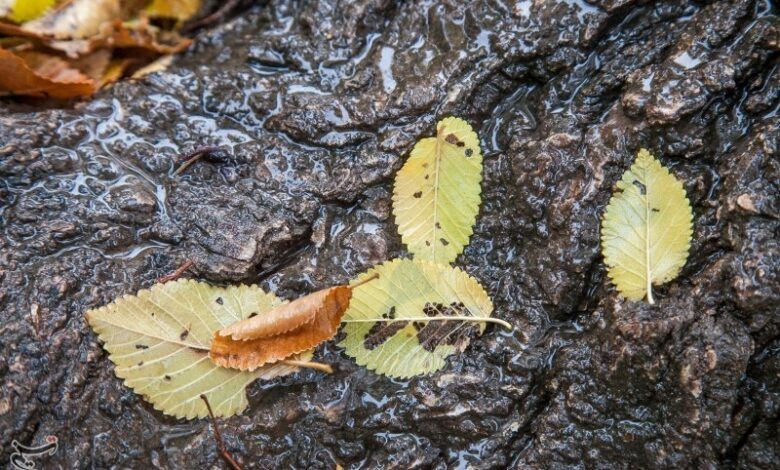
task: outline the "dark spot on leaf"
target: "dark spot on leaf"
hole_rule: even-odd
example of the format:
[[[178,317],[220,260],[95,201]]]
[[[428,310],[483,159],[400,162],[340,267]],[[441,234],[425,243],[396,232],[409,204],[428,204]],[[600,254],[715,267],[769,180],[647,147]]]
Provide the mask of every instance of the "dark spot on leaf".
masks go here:
[[[656,213],[659,212],[660,212],[660,210],[656,208],[651,208],[651,211]]]
[[[151,316],[155,316],[155,312],[151,312]]]
[[[445,138],[445,142],[461,147],[465,146],[465,143],[460,140],[455,134],[451,133],[452,134],[448,134]]]
[[[143,363],[145,362],[142,361],[138,362],[137,366],[139,366],[139,367],[143,365]]]
[[[165,380],[170,381],[171,379],[172,378],[168,375],[165,375],[164,378]]]
[[[468,344],[472,336],[476,334],[478,328],[475,323],[465,323],[461,321],[430,321],[428,322],[414,322],[413,325],[418,332],[417,336],[421,346],[427,351],[432,352],[440,345],[454,345],[458,351],[462,351]],[[439,303],[433,303],[427,302],[422,312],[427,316],[460,316],[471,314],[462,302],[453,302],[449,306]]]
[[[181,334],[180,335],[180,340],[182,340],[182,341],[186,339],[189,333],[189,330],[185,330],[187,329],[183,330]]]
[[[424,177],[424,179],[428,180],[430,175],[429,174],[425,174]]]
[[[387,312],[383,313],[382,318],[387,319],[391,319],[395,317],[395,310],[396,310],[395,306],[391,306],[389,310]]]
[[[150,347],[147,345],[141,344],[137,344],[135,345],[136,349],[147,349]]]
[[[640,194],[645,195],[646,193],[646,186],[642,183],[637,180],[633,180],[632,184],[633,184],[639,189],[640,193]]]
[[[437,223],[436,221],[435,226],[437,229],[441,229],[441,225],[438,221]]]
[[[252,312],[248,317],[248,318],[252,318],[258,315],[258,313],[256,312]]]
[[[471,157],[473,154],[473,150],[469,148],[468,147],[465,151],[465,156],[467,157]]]
[[[421,198],[422,194],[422,191],[417,191],[419,192],[415,192],[413,195],[414,198]]]
[[[397,322],[376,322],[367,333],[363,341],[364,347],[369,350],[373,350],[380,346],[405,327],[409,323],[406,321],[399,321]],[[389,310],[382,315],[382,318],[389,319],[395,319],[395,306],[391,306]]]
[[[220,305],[223,305],[223,299],[221,297],[217,297],[219,298],[216,298],[215,302]]]
[[[443,246],[445,246],[449,245],[449,243],[446,239],[442,238],[440,240]]]
[[[425,243],[426,246],[430,246],[430,241],[426,240]]]
[[[428,168],[428,166],[429,166],[427,162],[425,163],[423,163],[422,166],[424,168]]]

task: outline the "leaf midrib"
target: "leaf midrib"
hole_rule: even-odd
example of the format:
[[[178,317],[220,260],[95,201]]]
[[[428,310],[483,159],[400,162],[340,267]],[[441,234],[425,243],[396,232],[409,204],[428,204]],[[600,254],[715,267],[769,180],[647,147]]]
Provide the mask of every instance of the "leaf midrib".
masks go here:
[[[431,241],[431,249],[432,251],[431,260],[436,261],[436,235],[438,220],[438,209],[439,203],[438,199],[439,195],[439,182],[442,147],[442,140],[446,127],[442,126],[442,128],[437,130],[435,150],[434,180],[433,215],[433,235]]]
[[[141,331],[120,324],[114,323],[105,319],[98,318],[97,320],[117,328],[148,337],[160,340],[166,342],[176,344],[200,351],[209,351],[209,348],[199,344],[194,344],[181,341]]]

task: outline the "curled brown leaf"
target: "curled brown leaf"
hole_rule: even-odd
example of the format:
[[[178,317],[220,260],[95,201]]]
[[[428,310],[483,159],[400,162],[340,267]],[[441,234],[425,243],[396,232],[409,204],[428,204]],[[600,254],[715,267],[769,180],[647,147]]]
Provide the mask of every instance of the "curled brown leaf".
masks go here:
[[[236,323],[216,332],[211,344],[210,357],[217,365],[244,370],[253,370],[263,365],[282,360],[298,352],[309,349],[335,336],[344,313],[348,307],[352,294],[352,289],[348,286],[337,286],[314,293],[278,307],[263,315],[259,315]]]

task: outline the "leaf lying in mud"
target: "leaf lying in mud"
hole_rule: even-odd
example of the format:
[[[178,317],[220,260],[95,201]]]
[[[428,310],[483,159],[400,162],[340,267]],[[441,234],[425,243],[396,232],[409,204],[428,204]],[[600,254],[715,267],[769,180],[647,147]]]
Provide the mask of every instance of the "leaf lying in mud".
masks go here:
[[[46,96],[64,99],[75,97],[91,95],[97,89],[94,81],[60,58],[34,52],[21,52],[17,54],[0,48],[0,95],[5,94],[36,96]]]
[[[618,191],[611,198],[602,222],[602,251],[609,270],[608,274],[621,294],[632,300],[641,300],[644,296],[653,305],[652,284],[660,285],[676,277],[687,260],[692,232],[692,210],[682,184],[646,150],[642,149],[632,167],[624,173],[617,185]]]
[[[415,146],[408,160],[396,175],[393,199],[393,209],[402,239],[416,258],[442,263],[450,263],[460,254],[469,241],[480,205],[482,158],[478,137],[467,122],[455,117],[447,117],[437,124],[437,136],[420,140]]]
[[[57,3],[57,0],[8,0],[6,1],[0,1],[0,18],[5,17],[16,23],[23,23],[37,18],[45,13],[53,6]]]
[[[288,304],[278,306],[272,310],[224,328],[215,334],[211,346],[210,358],[220,366],[246,370],[252,370],[263,365],[276,362],[298,352],[312,348],[335,336],[344,313],[350,302],[353,290],[348,286],[337,286],[307,295]]]
[[[485,327],[484,321],[476,322],[474,317],[511,326],[500,320],[489,318],[494,308],[490,298],[478,282],[460,269],[426,261],[397,259],[375,267],[358,277],[355,282],[377,274],[379,278],[354,290],[354,296],[344,318],[346,337],[339,345],[361,365],[391,377],[404,378],[433,372],[443,367],[447,356],[464,350],[474,335],[482,334]]]
[[[186,21],[197,13],[201,6],[201,0],[152,0],[151,4],[145,10],[150,17],[157,18],[171,18],[180,21]]]
[[[213,332],[256,313],[268,312],[281,303],[280,299],[256,286],[239,286],[220,288],[190,280],[180,280],[154,286],[150,289],[141,291],[135,296],[125,296],[106,306],[87,312],[87,319],[102,341],[116,367],[116,375],[124,380],[125,384],[153,404],[154,408],[173,416],[186,418],[203,417],[207,415],[206,403],[198,397],[204,393],[218,416],[229,416],[243,411],[248,403],[243,389],[257,378],[268,379],[296,372],[297,368],[283,363],[274,364],[248,372],[220,367],[208,359],[209,347]],[[306,351],[296,358],[305,360],[311,357],[312,351]]]

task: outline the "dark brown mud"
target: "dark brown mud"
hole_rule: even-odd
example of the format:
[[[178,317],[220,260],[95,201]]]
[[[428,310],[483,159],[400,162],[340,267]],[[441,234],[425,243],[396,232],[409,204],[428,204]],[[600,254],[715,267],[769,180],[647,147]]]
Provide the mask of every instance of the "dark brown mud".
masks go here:
[[[706,2],[609,0],[423,1],[356,0],[351,2],[279,0],[255,7],[205,35],[168,70],[137,82],[124,82],[75,107],[36,111],[17,103],[0,103],[0,457],[6,464],[12,440],[38,444],[51,434],[59,437],[59,449],[41,468],[218,468],[222,466],[207,421],[181,422],[162,416],[121,384],[83,317],[83,311],[150,285],[188,259],[194,260],[193,275],[212,282],[257,282],[289,298],[347,280],[376,263],[405,254],[390,212],[392,178],[415,141],[446,115],[463,116],[477,127],[486,157],[482,208],[472,242],[456,263],[478,278],[495,299],[496,315],[518,326],[513,334],[492,327],[438,374],[405,382],[388,380],[358,367],[331,344],[319,348],[316,358],[332,363],[337,371],[328,377],[311,371],[250,388],[250,409],[223,423],[229,451],[247,468],[458,468],[493,469],[505,468],[780,468],[780,7],[767,0]],[[696,218],[690,259],[678,280],[658,289],[656,306],[621,300],[608,282],[599,249],[599,221],[614,184],[641,146],[649,148],[684,181]],[[229,153],[227,161],[200,160],[175,179],[176,155],[214,144]]]

